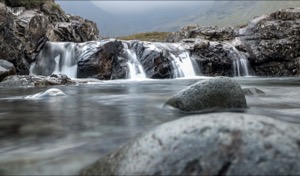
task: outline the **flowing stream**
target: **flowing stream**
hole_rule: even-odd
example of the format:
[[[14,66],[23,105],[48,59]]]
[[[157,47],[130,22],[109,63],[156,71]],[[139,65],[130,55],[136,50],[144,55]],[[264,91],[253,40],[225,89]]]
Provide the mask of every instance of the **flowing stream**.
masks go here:
[[[24,99],[24,97],[44,91],[48,88],[1,88],[0,103],[0,174],[16,175],[20,174],[27,175],[72,175],[78,172],[83,167],[117,148],[121,145],[139,134],[155,127],[160,124],[189,115],[163,106],[168,98],[180,90],[200,80],[208,79],[206,76],[192,79],[146,80],[129,80],[97,81],[71,86],[56,86],[55,88],[61,89],[67,96],[38,99]],[[258,88],[265,92],[265,95],[246,96],[249,108],[245,113],[265,115],[295,123],[300,123],[300,78],[258,78],[254,77],[248,78],[239,77],[233,78],[241,84],[242,88]]]

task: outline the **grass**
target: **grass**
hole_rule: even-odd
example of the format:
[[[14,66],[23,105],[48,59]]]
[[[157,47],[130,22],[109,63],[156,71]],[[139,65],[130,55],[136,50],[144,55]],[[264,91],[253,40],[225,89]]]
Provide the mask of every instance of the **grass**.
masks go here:
[[[133,40],[150,41],[165,41],[167,39],[168,35],[172,34],[169,32],[146,32],[144,33],[140,33],[134,34],[129,36],[117,37],[117,39],[124,40]]]

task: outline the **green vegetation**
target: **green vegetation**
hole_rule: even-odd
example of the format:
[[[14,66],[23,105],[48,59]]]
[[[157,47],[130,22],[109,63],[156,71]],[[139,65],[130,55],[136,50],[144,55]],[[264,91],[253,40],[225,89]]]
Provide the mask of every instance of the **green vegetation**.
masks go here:
[[[52,4],[51,10],[54,11],[61,11],[61,9],[59,5],[54,3],[55,4]]]
[[[147,32],[145,33],[141,33],[135,34],[128,36],[121,37],[117,37],[117,39],[124,40],[133,40],[150,41],[165,41],[167,37],[167,36],[171,34],[170,32]]]
[[[26,8],[30,8],[37,7],[43,4],[49,0],[5,0],[5,4],[11,7],[18,7],[22,6]]]

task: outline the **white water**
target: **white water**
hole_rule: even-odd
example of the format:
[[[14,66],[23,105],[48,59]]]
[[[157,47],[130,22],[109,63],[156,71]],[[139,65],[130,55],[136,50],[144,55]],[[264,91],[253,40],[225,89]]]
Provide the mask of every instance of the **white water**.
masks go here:
[[[129,69],[129,73],[127,77],[127,78],[132,80],[136,80],[147,79],[146,74],[141,64],[137,58],[137,56],[135,52],[131,49],[130,50],[126,44],[123,44],[124,48],[123,49],[126,55],[128,62],[127,60],[127,65]]]
[[[51,42],[47,42],[47,47],[40,52],[38,56],[37,60],[39,60],[39,64],[38,67],[36,62],[31,65],[30,71],[30,75],[34,75],[38,74],[45,75],[49,75],[49,72],[44,72],[44,71],[40,69],[37,74],[35,69],[36,67],[44,68],[54,60],[55,62],[55,68],[53,72],[50,74],[64,74],[68,76],[70,78],[76,78],[77,76],[77,64],[75,56],[76,48],[75,49],[76,45],[75,43],[69,43],[57,42],[59,43]]]
[[[192,57],[190,57],[190,55],[188,51],[178,44],[157,43],[151,47],[153,48],[151,49],[158,50],[162,50],[159,48],[163,48],[168,50],[171,58],[172,58],[172,64],[174,72],[173,78],[191,78],[196,77],[198,72],[200,72],[200,70]]]
[[[186,51],[183,52],[177,56],[176,56],[173,54],[171,54],[171,56],[173,59],[172,64],[174,71],[174,77],[177,78],[183,77],[185,78],[189,78],[194,77],[196,76],[196,72],[195,72],[193,64],[188,52]]]
[[[129,68],[129,76],[128,78],[133,80],[142,79],[146,79],[146,75],[144,70],[141,64],[138,60],[135,52],[131,51],[133,50],[126,49],[127,55],[129,60],[128,60],[127,64]]]
[[[233,57],[233,66],[234,76],[237,77],[246,76],[250,76],[249,71],[249,65],[248,60],[244,54],[237,50],[237,48],[233,45],[236,43],[241,41],[237,38],[231,43],[226,43],[230,48],[231,54]]]

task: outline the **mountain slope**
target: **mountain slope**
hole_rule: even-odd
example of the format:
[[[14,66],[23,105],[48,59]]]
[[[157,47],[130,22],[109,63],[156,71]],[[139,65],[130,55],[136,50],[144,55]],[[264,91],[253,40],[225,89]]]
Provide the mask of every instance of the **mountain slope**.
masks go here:
[[[263,14],[268,14],[282,8],[295,7],[300,7],[300,1],[214,1],[208,8],[203,10],[203,9],[198,11],[192,15],[180,18],[164,25],[154,27],[153,30],[158,30],[171,31],[178,30],[182,27],[192,24],[198,24],[202,26],[214,26],[216,25],[222,27],[229,25],[233,26],[242,25],[248,23],[248,21],[256,16],[259,16]]]

